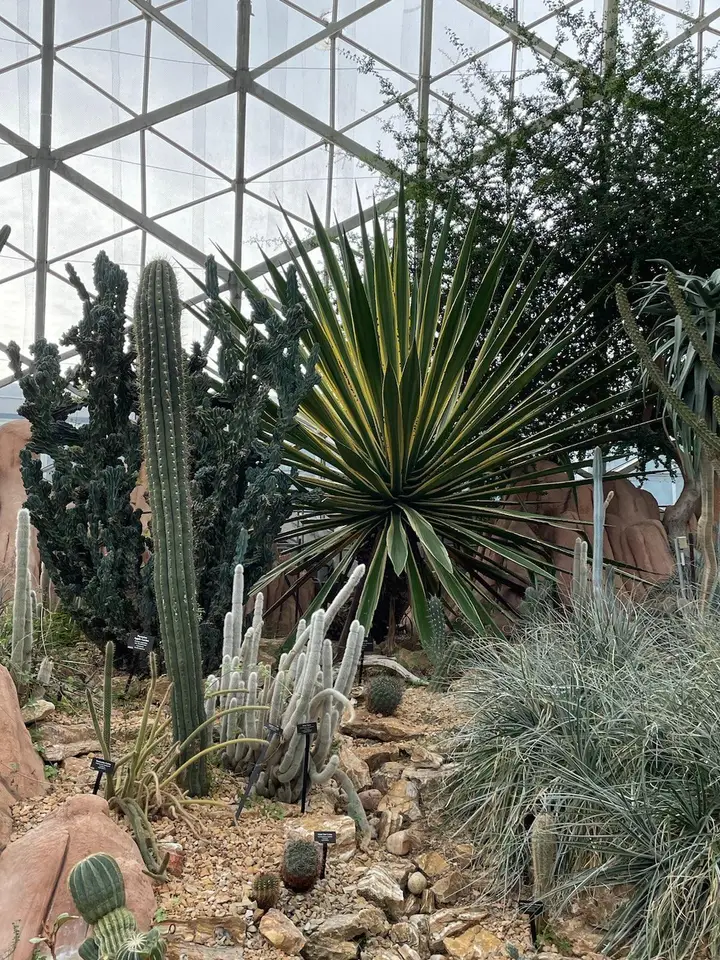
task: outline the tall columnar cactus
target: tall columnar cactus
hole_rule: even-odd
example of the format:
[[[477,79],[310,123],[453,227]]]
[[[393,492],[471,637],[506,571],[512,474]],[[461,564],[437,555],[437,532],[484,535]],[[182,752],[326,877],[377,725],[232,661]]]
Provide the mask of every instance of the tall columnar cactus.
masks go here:
[[[157,260],[147,265],[141,276],[135,304],[135,330],[138,353],[138,374],[149,497],[152,516],[153,564],[155,591],[161,637],[169,675],[173,685],[172,706],[175,739],[184,743],[204,720],[201,658],[196,607],[196,589],[188,476],[183,359],[181,340],[181,307],[175,275],[167,261]],[[202,758],[188,768],[187,787],[193,795],[207,792],[206,762]],[[206,744],[206,727],[199,738],[194,741],[183,760],[203,749]]]
[[[33,632],[31,578],[29,568],[30,538],[30,515],[27,509],[23,508],[18,511],[15,546],[15,577],[13,611],[11,666],[13,677],[19,689],[26,677],[32,656]]]
[[[555,819],[550,812],[542,812],[535,819],[532,825],[530,835],[531,856],[533,887],[533,900],[546,902],[554,884],[554,877],[557,854],[557,835]],[[544,920],[542,916],[538,918],[538,932],[542,933]]]
[[[71,871],[68,880],[69,889],[78,912],[87,923],[93,926],[93,936],[84,942],[79,949],[80,956],[89,960],[98,957],[104,960],[163,960],[167,946],[155,929],[143,934],[139,931],[135,918],[126,905],[125,887],[121,871],[115,859],[108,854],[98,853],[78,862]]]
[[[358,565],[326,611],[316,611],[309,624],[300,619],[293,648],[281,656],[276,675],[257,662],[262,632],[263,595],[256,595],[252,624],[243,635],[244,590],[242,565],[237,565],[235,572],[232,607],[225,620],[223,664],[219,676],[209,676],[206,687],[206,713],[208,718],[227,709],[239,707],[253,708],[223,716],[219,723],[219,738],[228,744],[224,759],[236,770],[246,772],[259,760],[261,746],[237,741],[242,738],[263,737],[263,723],[269,725],[268,744],[256,788],[258,794],[288,802],[297,802],[302,790],[305,735],[297,733],[297,724],[316,721],[318,729],[312,740],[310,758],[310,780],[317,784],[334,778],[348,795],[350,807],[363,834],[368,834],[367,821],[352,785],[338,766],[338,757],[332,755],[332,747],[344,710],[351,707],[349,699],[361,653],[364,630],[357,620],[351,624],[344,654],[335,674],[332,645],[326,634],[330,625],[364,574],[364,566]]]
[[[603,478],[604,470],[602,452],[599,447],[594,449],[593,462],[593,537],[592,578],[593,590],[597,595],[601,594],[603,583],[603,558],[605,513],[604,504]]]

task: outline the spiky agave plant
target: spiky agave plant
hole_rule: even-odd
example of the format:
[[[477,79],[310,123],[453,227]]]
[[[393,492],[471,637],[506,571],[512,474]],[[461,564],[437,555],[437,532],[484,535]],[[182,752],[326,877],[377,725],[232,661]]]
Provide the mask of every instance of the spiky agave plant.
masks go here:
[[[417,271],[411,265],[403,190],[391,242],[376,211],[371,235],[361,220],[362,258],[345,232],[339,234],[340,258],[314,210],[314,225],[330,290],[288,219],[298,253],[285,274],[267,260],[275,297],[288,310],[303,307],[308,323],[304,348],[319,347],[320,385],[304,402],[286,459],[298,470],[299,484],[317,496],[292,533],[308,543],[255,586],[256,591],[284,572],[310,571],[337,559],[318,604],[359,555],[368,568],[356,618],[370,630],[386,573],[391,567],[408,589],[415,622],[424,643],[432,635],[426,596],[441,590],[478,631],[489,624],[500,595],[493,584],[519,585],[520,579],[508,570],[509,563],[548,577],[554,568],[539,554],[537,540],[499,521],[535,515],[500,507],[498,500],[521,490],[533,496],[558,483],[537,462],[580,445],[623,399],[606,397],[559,422],[552,417],[589,383],[578,384],[575,371],[588,357],[576,357],[562,366],[565,351],[576,338],[582,315],[571,317],[565,331],[548,341],[545,330],[548,319],[562,309],[572,277],[542,309],[528,309],[546,268],[525,279],[521,270],[501,288],[502,267],[513,230],[509,224],[476,292],[470,292],[470,264],[476,244],[477,216],[471,221],[455,270],[449,277],[445,264],[454,211],[450,203],[437,244],[427,244]],[[261,292],[237,265],[229,262],[252,303],[263,298]],[[593,377],[600,384],[608,370]]]

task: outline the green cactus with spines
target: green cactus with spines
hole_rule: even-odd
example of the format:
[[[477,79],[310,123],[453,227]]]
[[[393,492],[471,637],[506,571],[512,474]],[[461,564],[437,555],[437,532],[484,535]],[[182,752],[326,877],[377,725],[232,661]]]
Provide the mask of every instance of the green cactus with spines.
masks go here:
[[[11,649],[11,671],[22,700],[32,655],[33,637],[33,613],[31,580],[29,568],[30,556],[30,515],[28,509],[22,508],[18,511],[15,542],[15,573]]]
[[[96,939],[93,937],[88,937],[78,948],[78,953],[81,959],[82,960],[100,960],[99,948]]]
[[[181,340],[181,306],[174,272],[165,260],[154,260],[146,266],[141,276],[135,304],[135,332],[138,354],[137,366],[149,497],[152,518],[154,583],[161,637],[169,675],[173,683],[172,708],[175,739],[182,743],[192,738],[180,759],[181,763],[207,747],[207,728],[193,741],[193,734],[205,719],[193,552],[193,536],[189,491],[183,355]],[[204,756],[188,768],[185,786],[196,796],[207,792],[207,772]]]
[[[155,928],[145,933],[139,932],[123,943],[117,951],[114,960],[163,960],[166,952],[166,943]]]
[[[317,882],[320,866],[320,860],[317,847],[313,841],[301,839],[288,840],[284,851],[282,869],[282,881],[290,891],[301,893],[307,892],[313,888]]]
[[[276,906],[279,900],[280,894],[280,879],[276,874],[268,873],[264,873],[257,876],[253,882],[252,897],[257,904],[258,908],[266,911]]]
[[[395,713],[401,702],[404,694],[405,686],[400,678],[388,675],[380,675],[371,679],[368,683],[366,691],[366,704],[369,712],[389,717]]]
[[[127,907],[124,880],[117,861],[106,853],[97,853],[79,861],[70,872],[68,884],[75,906],[83,920],[94,928],[93,937],[86,939],[81,945],[78,952],[83,960],[163,960],[167,946],[155,929],[145,934],[139,930],[134,916]]]
[[[555,817],[550,812],[541,812],[536,817],[530,829],[530,841],[533,889],[533,899],[537,901],[546,901],[553,887],[557,852],[557,833]],[[538,932],[542,932],[543,919],[541,915],[538,919]]]

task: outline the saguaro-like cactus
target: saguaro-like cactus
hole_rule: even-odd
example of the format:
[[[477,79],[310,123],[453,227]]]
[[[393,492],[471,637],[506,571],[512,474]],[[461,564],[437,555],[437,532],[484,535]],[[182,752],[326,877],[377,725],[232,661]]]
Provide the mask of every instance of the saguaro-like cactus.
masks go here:
[[[193,556],[193,539],[188,480],[183,359],[181,340],[181,306],[174,272],[166,261],[156,260],[146,266],[141,276],[135,304],[135,327],[138,355],[138,372],[142,417],[142,425],[152,522],[154,580],[160,632],[169,675],[173,683],[172,706],[175,739],[183,743],[204,721],[202,671],[196,604],[196,586]],[[206,764],[202,758],[189,767],[186,786],[193,795],[207,792]],[[206,746],[202,735],[188,750],[184,760]]]
[[[15,579],[13,609],[11,667],[14,680],[19,688],[28,670],[32,654],[33,632],[31,579],[29,569],[30,531],[30,515],[27,509],[23,508],[18,511],[15,547]]]

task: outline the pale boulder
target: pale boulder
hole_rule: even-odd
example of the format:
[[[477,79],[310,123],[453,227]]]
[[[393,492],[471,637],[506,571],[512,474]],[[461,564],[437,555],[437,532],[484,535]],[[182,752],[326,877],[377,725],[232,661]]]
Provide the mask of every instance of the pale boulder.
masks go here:
[[[276,909],[271,909],[265,913],[260,922],[259,929],[262,936],[274,947],[289,956],[298,956],[306,943],[304,936],[291,920],[280,911]]]

